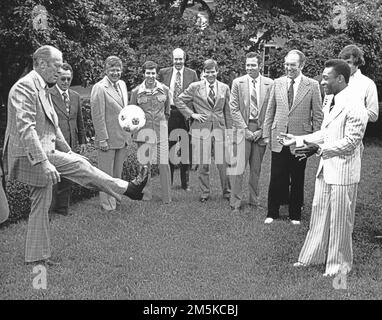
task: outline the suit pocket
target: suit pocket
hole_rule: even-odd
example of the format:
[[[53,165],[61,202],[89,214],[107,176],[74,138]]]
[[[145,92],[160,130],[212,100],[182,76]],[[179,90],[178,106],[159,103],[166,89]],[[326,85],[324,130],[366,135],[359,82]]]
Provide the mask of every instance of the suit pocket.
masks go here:
[[[313,131],[312,125],[311,124],[303,123],[303,127],[304,131],[309,132],[307,133],[312,133]]]

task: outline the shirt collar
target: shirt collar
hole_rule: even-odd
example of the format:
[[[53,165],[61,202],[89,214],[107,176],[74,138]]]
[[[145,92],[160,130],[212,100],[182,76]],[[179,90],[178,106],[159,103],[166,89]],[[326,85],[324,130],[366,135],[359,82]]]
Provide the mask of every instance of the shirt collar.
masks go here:
[[[179,70],[175,68],[175,65],[173,68],[173,74],[175,74],[179,71],[181,74],[182,76],[184,71],[184,66]]]
[[[42,77],[37,71],[33,70],[32,73],[33,71],[38,80],[41,86],[41,87],[45,89],[45,88],[47,84],[46,82]]]
[[[61,96],[63,93],[66,93],[69,98],[69,94],[68,90],[62,91],[64,90],[61,90],[57,84],[55,85],[58,90]]]
[[[106,76],[106,78],[110,85],[114,87],[114,83],[110,80],[108,76]],[[119,79],[116,83],[117,86],[118,84]]]
[[[210,84],[208,81],[209,80],[204,79],[206,86],[207,88],[208,86],[208,88],[212,85],[214,86],[215,89],[217,85],[217,80],[214,80],[216,81],[212,84]]]
[[[154,94],[158,92],[163,94],[164,92],[163,84],[156,80],[154,89],[153,90],[146,88],[145,81],[142,82],[139,86],[138,90],[138,94],[147,93]]]
[[[353,75],[352,74],[350,78],[356,78],[360,76],[361,74],[362,76],[362,73],[360,69],[358,69]]]
[[[255,80],[257,84],[258,82],[259,84],[260,76],[260,72],[259,74],[256,78],[252,78],[251,76],[247,74],[247,77],[250,81]]]
[[[299,85],[299,84],[301,81],[302,77],[302,73],[300,73],[294,80],[294,84]],[[288,83],[290,83],[292,80],[293,79],[287,78],[288,79]]]

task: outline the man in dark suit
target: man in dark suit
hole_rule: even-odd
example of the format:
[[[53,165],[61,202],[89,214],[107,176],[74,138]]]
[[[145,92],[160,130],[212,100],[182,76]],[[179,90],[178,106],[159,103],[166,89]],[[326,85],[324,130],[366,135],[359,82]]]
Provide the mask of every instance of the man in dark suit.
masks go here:
[[[304,190],[304,180],[306,161],[306,157],[295,157],[295,147],[284,147],[276,140],[281,131],[299,135],[311,133],[320,129],[323,118],[322,105],[322,101],[318,82],[303,75],[302,72],[306,59],[304,54],[298,50],[292,50],[286,55],[284,65],[286,75],[275,80],[273,85],[271,91],[263,128],[263,137],[265,143],[270,143],[270,147],[272,152],[271,165],[271,176],[268,194],[268,212],[267,217],[264,222],[268,224],[279,217],[279,209],[282,202],[285,201],[285,191],[288,190],[290,184],[289,201],[289,217],[293,225],[299,225],[301,218],[301,206],[303,202]]]
[[[173,60],[173,66],[161,69],[159,72],[159,81],[169,87],[174,101],[192,82],[199,81],[195,71],[184,66],[186,56],[184,50],[177,48],[172,52]],[[176,134],[174,130],[178,129],[182,130],[189,131],[189,121],[186,121],[183,115],[175,106],[174,102],[172,102],[170,116],[168,121],[169,143],[169,148],[175,152],[175,148],[171,148],[175,146],[180,136]],[[189,142],[188,146],[184,146],[180,149],[183,150],[187,147],[189,152],[189,163],[180,162],[180,170],[181,186],[184,190],[189,191],[189,172],[191,165],[192,154],[191,153],[191,145]],[[171,184],[173,182],[173,178],[175,166],[171,161],[174,157],[170,155]],[[171,136],[171,132],[173,132],[173,136]]]
[[[58,118],[52,104],[47,84],[55,84],[63,63],[62,52],[48,44],[37,49],[33,55],[33,70],[14,84],[10,91],[8,99],[8,116],[4,144],[4,172],[9,180],[15,179],[30,186],[31,210],[29,216],[25,246],[25,263],[43,263],[49,266],[58,265],[57,261],[51,260],[51,251],[49,231],[49,218],[48,214],[52,195],[52,186],[60,181],[61,177],[67,178],[85,187],[98,189],[120,199],[123,194],[134,200],[141,200],[143,196],[142,191],[147,182],[148,174],[147,166],[143,167],[138,177],[130,182],[114,178],[93,166],[82,156],[73,152],[65,140],[58,123]]]
[[[69,88],[73,77],[73,72],[72,68],[69,64],[64,63],[59,73],[56,85],[50,89],[52,100],[58,119],[59,126],[67,143],[75,151],[80,144],[80,153],[83,154],[86,147],[86,138],[81,108],[80,97],[78,93]],[[68,215],[68,209],[70,201],[71,189],[72,183],[69,179],[62,178],[60,182],[53,186],[52,203],[49,211],[64,215]]]

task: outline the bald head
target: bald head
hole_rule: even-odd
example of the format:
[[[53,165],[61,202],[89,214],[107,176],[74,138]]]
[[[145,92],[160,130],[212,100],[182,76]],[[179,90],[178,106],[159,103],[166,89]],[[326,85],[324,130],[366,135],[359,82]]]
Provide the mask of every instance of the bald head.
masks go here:
[[[185,53],[182,49],[178,48],[177,48],[172,51],[173,58],[173,63],[174,67],[178,70],[180,70],[183,68],[185,60]]]
[[[33,67],[35,71],[39,73],[46,82],[52,84],[56,83],[58,77],[59,71],[63,63],[63,60],[61,51],[54,47],[49,45],[44,45],[36,50],[33,55]]]

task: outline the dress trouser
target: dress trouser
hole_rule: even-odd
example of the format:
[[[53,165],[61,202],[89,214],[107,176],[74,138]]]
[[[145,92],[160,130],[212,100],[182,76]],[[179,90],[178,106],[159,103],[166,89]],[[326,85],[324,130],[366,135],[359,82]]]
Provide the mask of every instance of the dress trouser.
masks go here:
[[[351,270],[353,261],[352,240],[358,184],[342,185],[333,185],[325,183],[322,173],[316,178],[314,198],[312,205],[312,211],[309,230],[299,256],[298,261],[307,264],[324,264],[326,261],[326,268],[325,272],[329,274],[335,274],[339,271],[348,272]]]
[[[53,153],[48,154],[48,160],[55,166],[61,177],[64,177],[87,188],[95,188],[109,194],[115,198],[121,201],[121,195],[127,190],[128,182],[110,176],[101,170],[93,166],[87,161],[80,156],[56,151]],[[49,219],[48,214],[52,196],[52,184],[42,187],[31,186],[30,190],[31,206],[31,211],[29,216],[25,252],[25,262],[31,262],[46,259],[51,256],[51,250],[49,232]]]
[[[289,206],[289,218],[292,220],[301,220],[301,204],[303,203],[305,170],[306,164],[306,159],[299,161],[290,151],[289,147],[283,147],[280,153],[272,152],[271,161],[271,175],[268,194],[268,212],[267,216],[275,219],[279,217],[279,209],[284,197],[285,191],[290,183]]]
[[[98,150],[98,168],[113,177],[117,178],[121,178],[122,174],[124,161],[126,160],[127,155],[127,151],[126,147],[118,149],[111,149],[104,151]],[[117,199],[104,192],[100,192],[99,196],[101,205],[104,210],[108,211],[116,209],[117,203]]]
[[[249,172],[249,199],[248,203],[254,205],[258,205],[259,187],[258,188],[261,169],[261,165],[266,149],[266,145],[261,145],[257,142],[247,140],[243,139],[240,143],[245,143],[245,154],[241,155],[237,155],[238,161],[245,161],[245,168],[249,162],[250,171]],[[230,202],[230,206],[233,208],[240,208],[242,199],[243,197],[242,192],[244,172],[240,173],[242,174],[238,174],[233,177],[233,184]],[[258,123],[252,121],[248,123],[248,129],[253,132],[258,130]],[[242,150],[239,146],[236,150]]]
[[[138,161],[142,164],[148,164],[149,170],[148,178],[147,183],[143,191],[143,200],[151,200],[153,195],[152,187],[151,170],[151,164],[158,164],[159,168],[159,172],[161,188],[162,200],[165,203],[170,203],[172,199],[171,198],[171,194],[170,187],[171,183],[170,178],[170,169],[168,161],[168,141],[164,140],[157,143],[141,142],[137,142],[138,152]],[[144,161],[140,160],[141,156],[148,161]],[[145,154],[147,156],[143,156]]]
[[[183,115],[174,107],[172,107],[170,115],[168,122],[169,136],[170,137],[172,131],[178,129],[183,130],[188,133],[189,129],[185,119]],[[181,187],[185,190],[189,185],[189,172],[191,167],[192,159],[191,142],[190,138],[187,145],[182,142],[180,137],[180,143],[182,146],[181,150],[184,150],[184,148],[188,148],[189,159],[189,163],[185,163],[181,162],[179,164],[180,169]],[[173,179],[175,167],[170,158],[169,165],[170,165],[171,179],[171,184],[173,184]],[[169,140],[169,148],[170,150],[176,145],[177,141]]]

